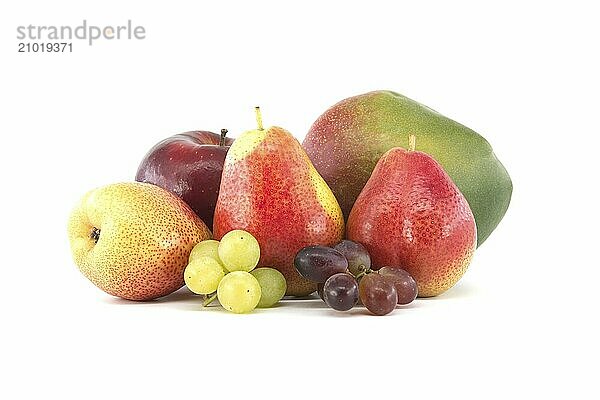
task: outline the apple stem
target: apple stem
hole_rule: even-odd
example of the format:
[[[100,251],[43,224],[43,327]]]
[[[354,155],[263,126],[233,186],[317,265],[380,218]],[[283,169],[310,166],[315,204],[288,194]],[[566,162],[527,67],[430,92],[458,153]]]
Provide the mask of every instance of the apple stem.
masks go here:
[[[416,137],[414,134],[410,134],[409,137],[409,151],[415,151],[416,147]]]
[[[219,146],[224,146],[225,142],[226,135],[228,132],[228,130],[226,129],[221,129],[220,133],[220,137]]]
[[[258,128],[258,130],[262,130],[261,131],[264,129],[263,126],[262,117],[260,109],[260,107],[256,106],[255,109],[256,120]]]
[[[204,301],[202,305],[205,307],[209,305],[211,303],[217,298],[217,294],[215,293],[211,294],[213,295],[208,295],[206,296]]]

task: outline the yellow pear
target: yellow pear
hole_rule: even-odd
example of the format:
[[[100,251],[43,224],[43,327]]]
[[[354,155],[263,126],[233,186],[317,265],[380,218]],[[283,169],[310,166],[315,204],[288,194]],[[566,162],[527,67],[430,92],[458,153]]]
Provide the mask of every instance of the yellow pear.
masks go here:
[[[95,189],[85,194],[71,214],[68,225],[68,234],[74,261],[84,275],[99,288],[112,295],[131,300],[149,300],[170,294],[184,285],[183,272],[187,264],[189,255],[195,244],[211,237],[210,231],[198,217],[180,198],[157,186],[144,183],[132,182],[114,184]]]

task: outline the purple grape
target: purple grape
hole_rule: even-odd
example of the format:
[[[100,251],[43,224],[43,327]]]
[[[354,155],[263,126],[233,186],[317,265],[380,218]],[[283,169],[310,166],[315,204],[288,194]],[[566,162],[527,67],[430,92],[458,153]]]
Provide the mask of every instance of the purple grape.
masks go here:
[[[377,272],[394,285],[397,293],[399,305],[405,305],[414,301],[418,294],[418,288],[416,282],[408,272],[402,269],[389,267],[383,267]]]
[[[300,275],[309,280],[316,282],[325,282],[331,276],[337,273],[344,272],[348,269],[348,263],[344,255],[330,247],[316,245],[306,247],[300,250],[295,257],[294,264]]]
[[[358,283],[352,274],[345,273],[338,273],[328,278],[323,287],[323,298],[326,304],[332,308],[339,311],[346,311],[352,308],[357,303],[359,295]]]
[[[362,302],[369,311],[376,315],[385,315],[393,311],[397,303],[397,294],[394,285],[378,273],[370,273],[362,277],[359,286],[359,295]]]
[[[348,262],[348,270],[355,276],[371,268],[371,260],[368,252],[362,244],[348,240],[344,240],[333,247],[345,256]]]

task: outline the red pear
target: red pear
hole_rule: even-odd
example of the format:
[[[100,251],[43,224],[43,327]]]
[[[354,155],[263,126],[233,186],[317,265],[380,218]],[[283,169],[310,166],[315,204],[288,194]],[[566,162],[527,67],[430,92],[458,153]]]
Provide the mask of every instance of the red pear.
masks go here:
[[[309,245],[320,245],[332,246],[341,241],[344,233],[344,222],[341,210],[334,195],[314,167],[299,143],[289,132],[280,127],[263,128],[260,113],[257,109],[258,129],[244,132],[232,145],[225,159],[221,184],[214,217],[214,236],[218,241],[228,232],[235,229],[242,229],[251,233],[260,243],[260,260],[258,266],[272,267],[280,271],[287,278],[287,295],[302,296],[315,292],[316,284],[300,276],[294,265],[294,259],[299,250]]]
[[[396,147],[386,152],[378,162],[371,176],[356,201],[350,213],[347,225],[347,238],[361,243],[369,250],[374,270],[384,266],[404,269],[410,273],[417,282],[420,297],[437,296],[452,287],[464,274],[473,256],[477,241],[475,219],[465,198],[439,163],[426,153]]]

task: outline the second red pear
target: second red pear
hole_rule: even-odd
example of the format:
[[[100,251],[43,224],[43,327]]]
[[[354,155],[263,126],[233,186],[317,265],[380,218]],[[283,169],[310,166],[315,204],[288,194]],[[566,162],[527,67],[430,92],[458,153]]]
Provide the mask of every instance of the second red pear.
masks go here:
[[[452,287],[464,274],[471,260],[476,247],[476,228],[474,218],[468,203],[441,165],[426,153],[397,147],[390,150],[381,157],[366,185],[357,199],[350,213],[347,225],[347,238],[361,243],[369,250],[374,270],[385,266],[405,269],[413,276],[417,283],[420,297],[428,297],[440,294]]]

